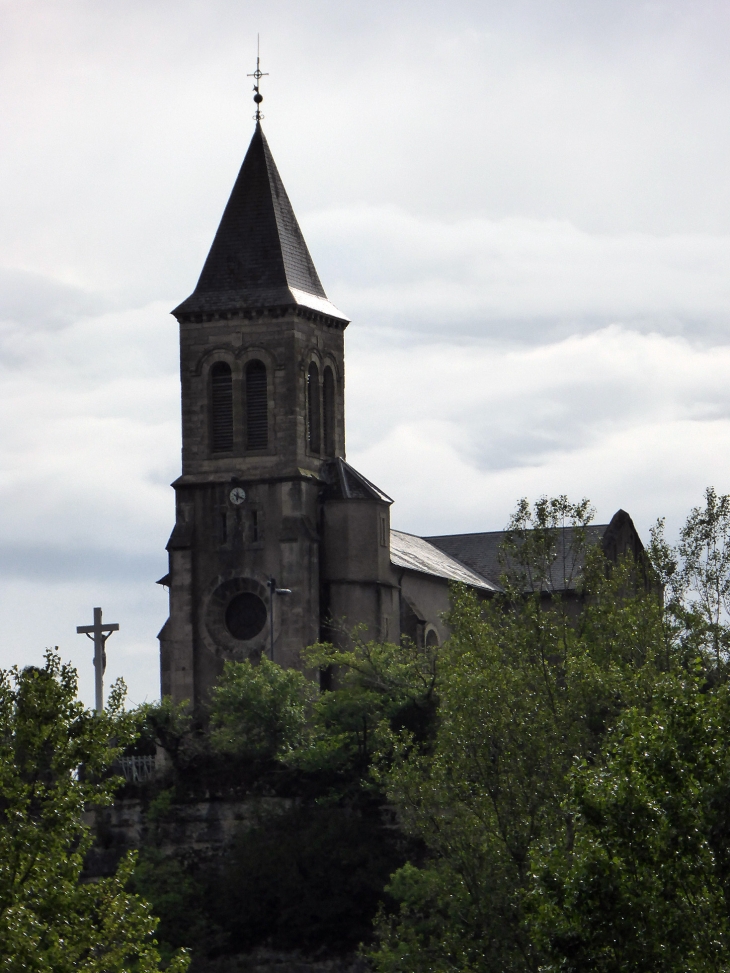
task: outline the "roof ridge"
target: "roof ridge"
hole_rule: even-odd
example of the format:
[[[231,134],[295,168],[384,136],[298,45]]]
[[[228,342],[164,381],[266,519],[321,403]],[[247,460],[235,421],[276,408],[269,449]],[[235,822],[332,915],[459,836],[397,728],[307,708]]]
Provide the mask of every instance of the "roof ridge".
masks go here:
[[[278,173],[263,130],[260,119],[257,117],[254,131],[247,155],[250,150],[254,137],[258,134],[262,141],[265,167],[269,186],[269,198],[271,202],[277,236],[283,257],[283,249],[281,231],[279,216],[271,191],[273,181],[272,178],[272,167],[278,176]],[[284,276],[288,290],[291,294],[291,287],[286,270],[286,266],[284,261],[282,261],[283,264]]]
[[[486,531],[470,531],[446,534],[430,535],[423,535],[424,539],[433,538],[443,539],[453,537],[476,537],[480,536],[506,534],[510,532],[510,528],[504,528],[500,530]],[[567,525],[564,527],[559,526],[550,529],[561,530],[586,529],[608,528],[609,523],[591,523],[582,527],[579,525]]]

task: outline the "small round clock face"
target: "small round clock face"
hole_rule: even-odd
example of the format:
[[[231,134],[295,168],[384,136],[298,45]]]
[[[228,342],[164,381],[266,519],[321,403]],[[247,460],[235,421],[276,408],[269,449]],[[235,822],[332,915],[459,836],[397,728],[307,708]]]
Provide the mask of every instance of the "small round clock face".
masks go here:
[[[229,498],[232,504],[236,505],[240,505],[245,501],[246,497],[246,493],[244,489],[240,487],[236,487],[230,491]]]

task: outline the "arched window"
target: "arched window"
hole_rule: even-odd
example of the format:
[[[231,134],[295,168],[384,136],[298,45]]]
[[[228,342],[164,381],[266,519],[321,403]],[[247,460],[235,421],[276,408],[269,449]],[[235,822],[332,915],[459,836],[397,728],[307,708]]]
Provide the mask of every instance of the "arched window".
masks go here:
[[[233,410],[232,387],[232,375],[230,366],[224,362],[216,362],[211,368],[210,372],[211,380],[211,448],[213,452],[221,452],[233,450]]]
[[[434,648],[440,645],[438,634],[434,628],[429,626],[426,631],[425,636],[425,646],[428,648]]]
[[[331,367],[325,367],[323,377],[323,436],[325,455],[331,458],[335,453],[335,385],[333,373]]]
[[[312,362],[309,366],[307,377],[307,429],[309,449],[314,453],[320,453],[320,396],[319,373],[316,363]]]
[[[259,360],[252,360],[247,364],[245,372],[246,388],[246,448],[250,450],[265,449],[268,444],[268,415],[267,374],[265,365]]]

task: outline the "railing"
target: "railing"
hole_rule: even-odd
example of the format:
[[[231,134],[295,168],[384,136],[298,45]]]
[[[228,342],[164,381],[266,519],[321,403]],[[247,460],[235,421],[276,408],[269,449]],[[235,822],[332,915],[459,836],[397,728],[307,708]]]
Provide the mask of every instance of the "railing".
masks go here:
[[[122,756],[116,761],[124,777],[127,782],[137,782],[146,780],[154,776],[155,772],[155,756],[146,755],[138,756]]]

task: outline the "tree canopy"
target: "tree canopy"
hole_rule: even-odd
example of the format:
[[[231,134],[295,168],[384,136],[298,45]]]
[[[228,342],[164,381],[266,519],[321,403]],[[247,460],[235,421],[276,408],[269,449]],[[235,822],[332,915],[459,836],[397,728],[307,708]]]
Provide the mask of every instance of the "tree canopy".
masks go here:
[[[453,587],[449,640],[442,646],[366,642],[354,635],[348,650],[322,643],[302,650],[306,667],[334,671],[331,687],[321,693],[306,675],[273,664],[227,663],[204,720],[168,700],[125,715],[117,688],[107,713],[97,717],[75,702],[75,674],[51,655],[43,668],[4,673],[0,686],[3,816],[0,825],[0,941],[10,943],[0,970],[155,970],[160,963],[148,907],[129,888],[149,898],[160,917],[161,953],[181,970],[178,945],[215,958],[264,945],[325,955],[363,947],[377,973],[559,973],[639,971],[649,973],[701,973],[730,969],[730,624],[730,498],[708,489],[671,546],[659,521],[645,553],[609,561],[591,533],[592,507],[562,497],[519,503],[505,537],[501,594],[485,599],[463,587]],[[164,746],[170,757],[168,774],[146,785],[148,843],[111,878],[85,885],[78,880],[90,837],[80,822],[83,807],[112,800],[111,762],[141,729],[136,747]],[[261,799],[261,815],[253,815],[220,862],[203,862],[155,846],[177,803],[211,795]]]
[[[135,735],[135,716],[123,711],[124,683],[114,685],[105,713],[95,714],[77,701],[76,672],[48,651],[44,666],[0,672],[0,970],[10,973],[64,973],[68,971],[151,973],[160,969],[160,958],[153,935],[157,923],[145,901],[126,890],[134,867],[134,855],[125,857],[114,876],[89,883],[81,880],[84,860],[93,836],[82,820],[85,809],[110,803],[119,781],[108,773],[114,759]],[[168,968],[179,973],[187,967],[186,956],[178,954]]]
[[[519,505],[505,548],[504,595],[482,604],[467,590],[455,590],[450,622],[452,635],[439,656],[438,709],[433,743],[424,748],[405,733],[393,734],[380,777],[405,829],[423,840],[427,853],[394,873],[388,888],[398,908],[381,911],[373,960],[380,973],[460,971],[704,971],[730,968],[728,856],[730,769],[726,755],[730,712],[727,677],[730,499],[707,490],[704,507],[692,511],[675,549],[665,542],[662,523],[653,532],[646,565],[626,557],[613,566],[582,537],[591,516],[588,505],[559,500]],[[578,599],[566,598],[552,581],[564,571],[565,546],[560,533],[569,527],[581,581]]]

